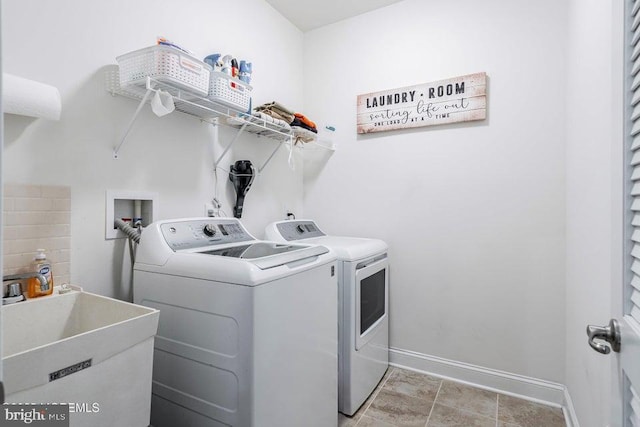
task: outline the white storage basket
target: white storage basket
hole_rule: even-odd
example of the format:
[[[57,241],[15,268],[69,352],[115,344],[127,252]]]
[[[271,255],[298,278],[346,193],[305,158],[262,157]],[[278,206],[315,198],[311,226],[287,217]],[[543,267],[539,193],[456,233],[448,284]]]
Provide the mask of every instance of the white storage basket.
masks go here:
[[[190,55],[168,46],[157,45],[128,53],[117,57],[119,66],[120,82],[121,87],[132,85],[145,86],[147,76],[159,81],[167,83],[200,96],[207,96],[209,90],[210,66]]]
[[[210,74],[211,78],[209,88],[208,99],[238,110],[242,112],[247,112],[250,107],[251,93],[252,87],[238,79],[232,77],[224,73],[213,70]]]

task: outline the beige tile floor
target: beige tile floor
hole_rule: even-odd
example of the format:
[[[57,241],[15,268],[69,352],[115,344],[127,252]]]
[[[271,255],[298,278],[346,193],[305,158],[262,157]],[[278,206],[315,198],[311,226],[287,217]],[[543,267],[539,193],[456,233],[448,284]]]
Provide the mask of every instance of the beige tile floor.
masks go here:
[[[434,427],[565,427],[563,412],[559,409],[458,383],[398,368],[390,367],[382,380],[374,392],[353,417],[349,417],[339,414],[339,427],[403,427],[407,426]]]

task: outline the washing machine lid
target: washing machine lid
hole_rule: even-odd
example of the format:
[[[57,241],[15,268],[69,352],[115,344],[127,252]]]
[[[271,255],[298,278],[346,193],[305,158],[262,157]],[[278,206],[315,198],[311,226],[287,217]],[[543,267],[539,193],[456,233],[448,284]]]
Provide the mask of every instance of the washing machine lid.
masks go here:
[[[328,249],[321,246],[298,245],[284,244],[274,242],[258,241],[252,243],[223,247],[217,247],[213,249],[191,253],[233,258],[246,260],[263,270],[287,264],[296,261],[328,253]]]
[[[332,250],[340,261],[355,261],[364,259],[384,253],[388,251],[388,246],[383,240],[376,239],[326,235],[317,225],[313,220],[291,220],[275,222],[267,226],[265,231],[267,239],[282,242],[294,242],[307,244],[322,245]]]

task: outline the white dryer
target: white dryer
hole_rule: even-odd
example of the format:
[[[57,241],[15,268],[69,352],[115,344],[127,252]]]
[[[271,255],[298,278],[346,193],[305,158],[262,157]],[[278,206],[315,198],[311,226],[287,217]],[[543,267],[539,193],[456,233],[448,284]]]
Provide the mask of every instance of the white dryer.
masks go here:
[[[389,325],[388,306],[389,284],[389,267],[387,255],[388,247],[383,240],[334,236],[327,236],[312,220],[288,220],[273,223],[267,226],[265,231],[267,239],[289,243],[294,242],[321,245],[334,251],[338,258],[338,267],[339,307],[338,311],[339,337],[339,377],[338,407],[340,412],[349,415],[353,415],[373,391],[388,368],[388,347]]]
[[[155,340],[151,424],[156,427],[263,426],[322,426],[337,426],[337,284],[336,257],[327,248],[301,244],[284,244],[256,240],[236,218],[197,218],[162,221],[151,224],[143,230],[134,267],[134,302],[160,310],[158,333]]]

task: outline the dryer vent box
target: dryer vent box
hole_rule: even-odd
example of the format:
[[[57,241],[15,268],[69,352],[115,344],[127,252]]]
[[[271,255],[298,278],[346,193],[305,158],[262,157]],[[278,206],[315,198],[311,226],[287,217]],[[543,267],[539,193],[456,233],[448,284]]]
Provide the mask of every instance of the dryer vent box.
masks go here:
[[[116,218],[124,219],[125,222],[133,220],[135,213],[135,202],[140,200],[141,208],[142,227],[144,227],[150,224],[154,221],[154,210],[157,210],[157,204],[158,195],[154,192],[132,191],[124,191],[108,190],[106,193],[106,208],[105,239],[127,238],[123,232],[116,228],[114,223]]]

